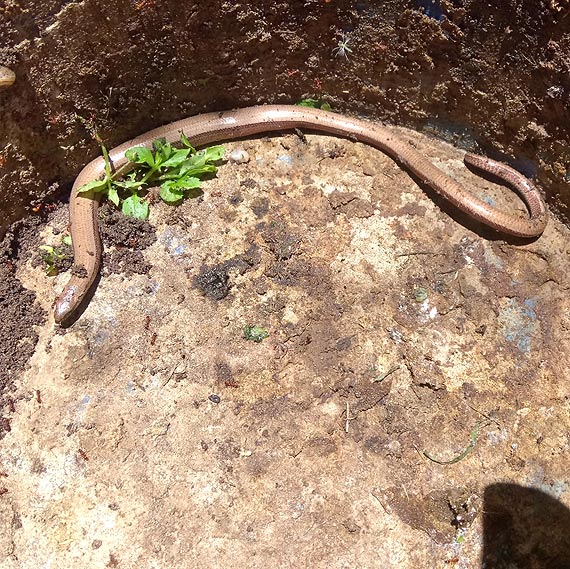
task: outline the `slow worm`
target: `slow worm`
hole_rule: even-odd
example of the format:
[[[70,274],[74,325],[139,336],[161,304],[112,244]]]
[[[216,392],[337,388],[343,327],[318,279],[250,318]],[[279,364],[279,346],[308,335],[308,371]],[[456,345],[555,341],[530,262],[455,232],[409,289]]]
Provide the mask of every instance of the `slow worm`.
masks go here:
[[[178,142],[182,130],[196,147],[231,139],[245,137],[263,132],[297,128],[306,128],[338,135],[363,142],[378,148],[462,211],[500,232],[526,238],[537,236],[543,232],[547,221],[545,205],[537,189],[520,173],[505,165],[480,156],[466,154],[464,162],[496,176],[519,193],[527,206],[530,216],[524,218],[501,211],[475,196],[435,166],[409,144],[397,138],[389,129],[373,123],[317,109],[298,106],[266,105],[194,116],[154,129],[111,150],[108,156],[115,171],[126,164],[125,151],[136,146],[152,147],[153,140],[162,137],[172,143]],[[70,222],[75,261],[75,271],[55,303],[55,322],[62,323],[73,319],[96,279],[101,265],[102,249],[98,228],[97,213],[100,201],[91,193],[77,193],[81,185],[104,176],[104,159],[99,157],[88,164],[80,173],[74,183],[70,198]]]

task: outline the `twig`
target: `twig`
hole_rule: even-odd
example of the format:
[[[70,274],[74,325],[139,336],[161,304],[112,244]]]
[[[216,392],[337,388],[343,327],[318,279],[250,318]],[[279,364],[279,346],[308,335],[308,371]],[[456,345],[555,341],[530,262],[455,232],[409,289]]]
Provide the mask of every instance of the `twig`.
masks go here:
[[[162,386],[163,387],[165,387],[169,382],[173,376],[175,372],[175,371],[182,362],[184,360],[182,359],[176,363],[170,372],[168,376],[164,382]]]
[[[390,375],[402,367],[398,364],[398,365],[394,366],[382,375],[377,377],[373,379],[372,380],[373,383],[378,383],[382,381]]]
[[[351,417],[350,414],[349,403],[347,400],[346,407],[346,413],[345,432],[348,433],[349,431],[349,424],[350,420],[353,420],[357,418],[355,417]]]
[[[493,423],[499,427],[500,429],[500,425],[498,421],[490,416],[490,415],[484,413],[473,406],[466,400],[459,400],[464,402],[470,409],[471,409],[481,416],[488,420],[489,424]]]
[[[388,511],[381,500],[380,499],[375,493],[371,491],[370,493],[378,502],[381,506],[385,513],[389,513]]]
[[[425,255],[438,256],[443,255],[443,253],[428,251],[417,251],[415,252],[403,253],[395,255],[396,258],[405,257],[416,256]]]
[[[437,459],[430,455],[427,451],[423,451],[424,456],[430,460],[438,464],[445,465],[450,465],[456,463],[460,461],[473,451],[476,445],[480,428],[487,426],[491,423],[487,421],[482,423],[480,422],[477,423],[471,432],[471,441],[469,445],[459,455],[452,459],[448,461]]]

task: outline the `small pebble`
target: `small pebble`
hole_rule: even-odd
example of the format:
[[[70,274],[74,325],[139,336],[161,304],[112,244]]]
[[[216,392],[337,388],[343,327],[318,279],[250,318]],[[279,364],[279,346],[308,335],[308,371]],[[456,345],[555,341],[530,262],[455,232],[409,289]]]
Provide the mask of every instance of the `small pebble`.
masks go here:
[[[16,78],[15,73],[11,70],[3,66],[0,66],[0,88],[5,88],[9,87],[14,83]]]
[[[241,164],[242,163],[247,163],[250,161],[250,157],[247,151],[243,149],[235,149],[230,153],[229,157],[229,161],[235,163]]]
[[[217,394],[213,394],[209,396],[209,400],[216,404],[220,403],[221,399],[220,396],[216,395]]]

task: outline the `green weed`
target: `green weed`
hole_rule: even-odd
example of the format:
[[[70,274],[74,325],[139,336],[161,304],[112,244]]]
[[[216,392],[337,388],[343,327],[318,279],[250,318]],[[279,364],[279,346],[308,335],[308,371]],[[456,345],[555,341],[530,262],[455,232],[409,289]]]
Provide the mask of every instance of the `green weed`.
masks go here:
[[[223,158],[225,150],[223,146],[214,146],[198,151],[191,144],[186,136],[181,132],[180,141],[182,148],[176,148],[162,139],[156,139],[151,148],[137,147],[127,150],[125,155],[130,163],[122,170],[129,169],[129,173],[121,179],[116,179],[111,170],[109,158],[105,146],[101,144],[102,151],[105,162],[105,175],[102,179],[92,181],[82,186],[78,191],[80,193],[92,191],[106,194],[109,200],[122,210],[125,215],[141,219],[149,218],[149,203],[144,198],[149,188],[155,186],[160,186],[160,198],[170,204],[180,203],[186,196],[187,190],[200,188],[200,177],[208,173],[214,173],[218,170],[214,163]]]
[[[60,269],[59,266],[61,261],[69,256],[66,250],[71,244],[71,238],[68,234],[62,237],[61,246],[40,245],[39,248],[41,252],[41,257],[46,267],[46,274],[49,276],[54,276],[58,274]]]
[[[263,328],[259,326],[251,325],[245,325],[243,330],[245,339],[259,343],[266,338],[269,337],[269,333]]]

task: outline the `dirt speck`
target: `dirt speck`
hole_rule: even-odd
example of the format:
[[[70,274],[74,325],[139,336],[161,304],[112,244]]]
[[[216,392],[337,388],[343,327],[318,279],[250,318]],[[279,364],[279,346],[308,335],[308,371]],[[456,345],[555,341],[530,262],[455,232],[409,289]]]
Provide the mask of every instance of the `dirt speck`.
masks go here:
[[[245,253],[233,257],[213,266],[203,266],[193,280],[194,286],[206,296],[215,300],[222,300],[228,295],[232,287],[230,279],[231,274],[234,270],[239,274],[243,274],[259,263],[260,259],[259,252],[256,246],[252,245]]]
[[[300,237],[291,231],[286,222],[281,219],[276,219],[266,223],[262,223],[258,225],[257,229],[261,234],[265,242],[278,261],[282,261],[290,259],[295,253],[301,241]]]
[[[349,217],[366,218],[371,217],[374,212],[374,207],[369,201],[359,198],[355,192],[340,192],[336,190],[329,195],[329,201],[333,210],[337,213],[344,213]]]

